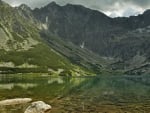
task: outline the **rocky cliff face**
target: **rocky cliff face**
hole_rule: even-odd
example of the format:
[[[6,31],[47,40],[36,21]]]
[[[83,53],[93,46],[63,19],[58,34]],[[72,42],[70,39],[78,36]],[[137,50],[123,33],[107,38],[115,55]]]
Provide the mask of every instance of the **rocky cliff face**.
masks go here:
[[[121,29],[120,27],[116,26],[114,29],[113,25],[114,26],[112,19],[108,17],[102,13],[85,8],[82,6],[76,6],[69,4],[64,6],[60,6],[53,2],[45,7],[44,7],[40,9],[35,9],[33,12],[36,18],[46,24],[48,28],[48,32],[49,31],[55,35],[57,35],[63,39],[66,40],[68,40],[79,46],[83,44],[84,42],[85,47],[97,53],[102,53],[103,49],[103,48],[107,46],[106,43],[108,41],[108,37],[110,34],[110,32],[116,31],[116,32]]]
[[[149,47],[148,45],[150,44],[149,39],[150,12],[149,10],[145,11],[142,15],[134,16],[132,16],[128,18],[123,17],[119,18],[112,18],[108,17],[102,13],[94,10],[89,9],[79,5],[74,5],[68,4],[64,6],[59,6],[54,2],[40,9],[37,9],[33,10],[34,17],[36,18],[44,24],[46,25],[46,29],[44,29],[54,35],[59,36],[61,39],[69,41],[73,43],[78,46],[83,47],[101,56],[105,57],[114,58],[118,60],[120,62],[130,62],[132,59],[135,63],[135,57],[138,55],[145,58],[145,60],[141,63],[147,62],[150,54],[149,51]],[[126,68],[127,67],[131,67],[134,66],[129,64],[131,63],[123,63],[123,65],[122,69]],[[140,64],[137,62],[142,62],[137,60],[136,62],[138,66]]]
[[[141,28],[144,28],[150,25],[149,17],[150,19],[149,11],[145,11],[144,14],[138,16],[134,16],[127,18],[110,18],[105,15],[104,14],[94,10],[91,10],[82,6],[68,4],[64,6],[59,6],[54,2],[40,9],[35,9],[33,12],[34,16],[40,21],[47,26],[47,30],[55,35],[57,35],[63,39],[68,40],[79,46],[83,44],[84,42],[84,47],[89,49],[101,55],[108,56],[113,56],[115,55],[110,53],[112,52],[107,52],[108,46],[118,40],[122,39],[124,34],[125,35],[129,33],[127,32],[131,32]]]

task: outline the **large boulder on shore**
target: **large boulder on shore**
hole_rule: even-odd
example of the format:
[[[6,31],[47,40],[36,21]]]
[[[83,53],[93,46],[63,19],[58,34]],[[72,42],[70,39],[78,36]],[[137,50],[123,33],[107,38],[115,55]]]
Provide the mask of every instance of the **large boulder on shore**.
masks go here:
[[[51,106],[47,104],[42,101],[39,101],[31,103],[31,105],[26,109],[24,113],[50,113],[50,111],[52,107]]]
[[[0,101],[0,106],[7,106],[16,105],[25,104],[31,102],[33,100],[30,98],[18,98],[14,99],[9,99]]]

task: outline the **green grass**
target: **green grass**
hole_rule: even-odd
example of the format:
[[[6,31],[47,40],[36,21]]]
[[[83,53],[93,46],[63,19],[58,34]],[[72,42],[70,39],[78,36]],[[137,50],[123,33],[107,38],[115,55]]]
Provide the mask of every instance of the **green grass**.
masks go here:
[[[37,45],[31,49],[27,51],[10,51],[6,52],[2,50],[1,49],[0,56],[0,60],[4,62],[12,62],[17,66],[22,64],[27,63],[35,65],[42,67],[56,68],[62,68],[67,69],[72,67],[70,62],[65,58],[56,54],[55,52],[51,51],[51,49],[45,45],[41,44],[40,44],[38,45]]]

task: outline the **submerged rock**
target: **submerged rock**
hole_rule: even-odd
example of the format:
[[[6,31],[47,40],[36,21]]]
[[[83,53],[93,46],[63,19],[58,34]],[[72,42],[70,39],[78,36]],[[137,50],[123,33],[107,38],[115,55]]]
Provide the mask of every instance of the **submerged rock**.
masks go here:
[[[52,107],[51,106],[47,104],[42,101],[39,101],[31,103],[31,105],[26,109],[24,113],[50,113],[50,111]]]
[[[23,104],[31,102],[33,100],[30,98],[17,98],[15,99],[9,99],[0,101],[0,106],[14,105]]]

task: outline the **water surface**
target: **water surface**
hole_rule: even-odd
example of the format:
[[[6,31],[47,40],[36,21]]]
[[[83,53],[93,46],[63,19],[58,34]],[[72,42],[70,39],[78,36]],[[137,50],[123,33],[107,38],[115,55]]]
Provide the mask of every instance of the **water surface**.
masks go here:
[[[0,100],[20,97],[21,98],[31,98],[35,101],[40,100],[44,101],[49,104],[53,107],[52,113],[150,113],[150,75],[144,76],[108,76],[86,77],[60,77],[40,76],[40,74],[36,75],[29,74],[25,75],[19,74],[17,75],[0,75]],[[9,106],[0,108],[0,113],[21,113],[25,109],[27,105],[25,106],[16,106]]]

